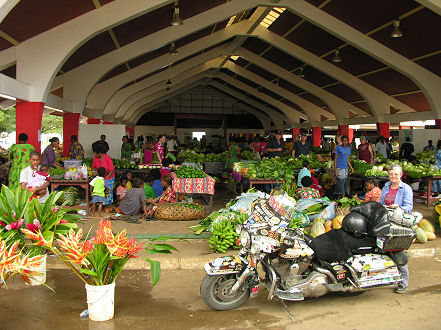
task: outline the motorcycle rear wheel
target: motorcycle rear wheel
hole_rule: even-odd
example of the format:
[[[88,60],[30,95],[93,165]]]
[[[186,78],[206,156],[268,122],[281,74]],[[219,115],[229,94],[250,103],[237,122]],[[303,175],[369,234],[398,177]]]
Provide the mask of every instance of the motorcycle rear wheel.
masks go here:
[[[229,291],[233,286],[237,279],[236,274],[230,274],[210,275],[206,274],[201,283],[200,293],[202,298],[206,304],[216,310],[230,310],[238,307],[245,303],[248,299],[250,294],[249,289],[245,284],[234,294],[230,294]]]

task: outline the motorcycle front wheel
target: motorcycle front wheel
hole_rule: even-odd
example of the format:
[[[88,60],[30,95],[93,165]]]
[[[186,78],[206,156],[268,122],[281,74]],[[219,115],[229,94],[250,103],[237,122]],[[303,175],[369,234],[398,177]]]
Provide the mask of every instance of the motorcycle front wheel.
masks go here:
[[[249,297],[249,289],[245,284],[233,294],[229,292],[236,282],[237,278],[235,274],[230,274],[210,275],[206,274],[202,281],[200,291],[202,298],[206,304],[216,310],[230,310],[238,307],[245,303]]]

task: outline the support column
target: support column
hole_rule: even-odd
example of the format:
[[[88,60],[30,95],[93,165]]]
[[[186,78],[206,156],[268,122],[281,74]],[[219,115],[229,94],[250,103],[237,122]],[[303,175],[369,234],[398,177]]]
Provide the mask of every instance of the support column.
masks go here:
[[[352,143],[353,137],[353,129],[349,128],[349,125],[339,125],[338,128],[339,128],[339,132],[341,136],[347,135],[349,139],[349,143]]]
[[[312,130],[312,138],[313,146],[316,147],[321,145],[321,127],[313,127]]]
[[[295,140],[295,136],[299,136],[300,134],[300,128],[293,128],[292,131],[292,138],[294,142]]]
[[[87,123],[88,124],[100,124],[100,119],[90,118],[88,118]]]
[[[103,121],[102,124],[108,125],[112,125],[113,123],[114,122]]]
[[[43,113],[44,103],[42,102],[34,102],[20,101],[16,103],[16,139],[18,144],[18,136],[22,133],[28,134],[28,143],[33,145],[37,151],[41,151],[41,126]]]
[[[378,137],[383,136],[386,138],[389,138],[390,136],[390,124],[388,123],[378,123],[376,124],[377,128],[377,135]]]
[[[70,139],[72,135],[76,135],[78,137],[79,124],[81,115],[80,113],[72,113],[64,112],[63,115],[63,157],[68,157],[68,153],[71,143]]]

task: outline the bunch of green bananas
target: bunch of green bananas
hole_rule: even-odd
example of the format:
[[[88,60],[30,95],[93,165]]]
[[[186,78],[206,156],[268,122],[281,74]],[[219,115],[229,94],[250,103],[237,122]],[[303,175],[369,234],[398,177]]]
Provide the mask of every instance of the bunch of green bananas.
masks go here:
[[[223,220],[215,224],[214,224],[211,238],[209,240],[209,245],[210,249],[214,252],[225,253],[226,249],[236,244],[236,240],[238,236],[235,231],[235,224],[227,219],[223,219]]]

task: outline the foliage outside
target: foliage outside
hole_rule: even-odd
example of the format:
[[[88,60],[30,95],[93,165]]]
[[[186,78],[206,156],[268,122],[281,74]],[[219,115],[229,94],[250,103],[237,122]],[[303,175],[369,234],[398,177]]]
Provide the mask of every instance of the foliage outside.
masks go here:
[[[57,133],[62,134],[63,130],[63,116],[47,115],[43,115],[42,122],[41,133]],[[14,107],[8,108],[10,109],[0,111],[0,132],[5,132],[10,133],[16,131],[16,108]]]

